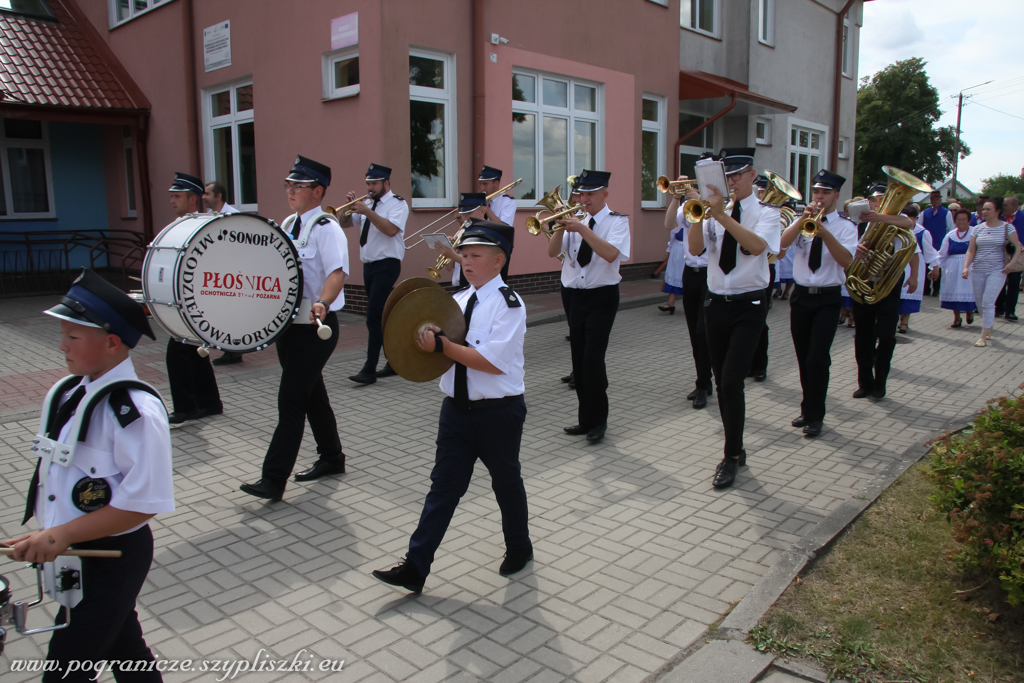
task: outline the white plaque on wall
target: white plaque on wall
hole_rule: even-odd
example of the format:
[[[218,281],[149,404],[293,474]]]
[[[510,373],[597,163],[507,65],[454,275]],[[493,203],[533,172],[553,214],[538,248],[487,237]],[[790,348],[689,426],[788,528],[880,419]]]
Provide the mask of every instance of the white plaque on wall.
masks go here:
[[[231,65],[230,21],[225,21],[205,29],[203,33],[205,71],[208,72],[226,67]]]

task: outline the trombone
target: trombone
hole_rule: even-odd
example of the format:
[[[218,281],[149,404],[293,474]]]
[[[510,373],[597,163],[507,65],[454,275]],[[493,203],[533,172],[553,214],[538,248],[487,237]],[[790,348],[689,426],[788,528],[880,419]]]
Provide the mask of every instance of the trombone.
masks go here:
[[[437,223],[448,218],[460,210],[458,206],[422,228],[404,238],[407,241],[425,231]],[[488,203],[494,198],[517,186],[524,181],[522,177],[514,181],[490,194],[486,195],[485,199]],[[406,246],[407,250],[417,245],[423,241],[422,238],[411,245]],[[444,227],[448,227],[454,220],[444,225]]]
[[[448,266],[453,260],[444,254],[440,254],[434,266],[427,268],[428,275],[435,280],[439,280],[442,269]],[[457,244],[463,233],[471,224],[471,220],[467,220],[462,223],[460,228],[451,239],[452,246]],[[444,226],[442,230],[453,223],[459,222],[459,219],[455,219]]]
[[[670,193],[674,195],[683,195],[691,189],[696,189],[698,182],[696,179],[690,179],[670,181],[667,176],[662,175],[656,181],[656,186],[659,192],[664,193]]]
[[[372,195],[368,193],[345,204],[337,207],[333,207],[329,206],[325,207],[325,212],[333,215],[337,218],[340,218],[340,214],[346,216],[350,216],[353,212],[349,207],[368,198],[370,198]]]

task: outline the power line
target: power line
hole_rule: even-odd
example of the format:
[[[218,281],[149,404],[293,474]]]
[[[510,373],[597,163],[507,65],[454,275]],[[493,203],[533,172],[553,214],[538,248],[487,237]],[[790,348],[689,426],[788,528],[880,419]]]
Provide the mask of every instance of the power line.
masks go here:
[[[1019,119],[1024,121],[1024,117],[1022,117],[999,110],[980,103],[976,101],[972,103],[985,108],[996,112]]]

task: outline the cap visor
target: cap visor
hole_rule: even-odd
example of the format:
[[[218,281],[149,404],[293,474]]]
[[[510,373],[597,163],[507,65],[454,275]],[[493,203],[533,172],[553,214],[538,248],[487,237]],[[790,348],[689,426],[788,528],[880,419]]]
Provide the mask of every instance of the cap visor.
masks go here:
[[[308,175],[296,172],[291,172],[285,179],[285,181],[302,182],[319,182],[316,179]]]
[[[102,329],[100,326],[86,319],[76,312],[72,310],[63,304],[58,304],[48,309],[43,311],[43,313],[59,319],[93,328]]]

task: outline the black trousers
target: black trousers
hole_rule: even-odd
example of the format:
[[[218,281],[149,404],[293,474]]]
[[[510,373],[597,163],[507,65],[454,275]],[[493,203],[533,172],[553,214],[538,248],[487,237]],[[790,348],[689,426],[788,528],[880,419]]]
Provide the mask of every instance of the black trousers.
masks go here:
[[[343,463],[344,459],[336,422],[321,372],[337,345],[338,325],[336,312],[329,312],[324,321],[334,334],[325,341],[317,336],[317,325],[294,324],[275,342],[282,373],[278,396],[279,420],[266,454],[262,472],[263,478],[283,486],[294,468],[303,436],[305,422],[307,417],[315,440],[320,459]]]
[[[382,313],[385,305],[401,272],[401,260],[394,258],[386,258],[363,264],[363,276],[367,299],[366,323],[368,331],[367,357],[363,370],[375,371],[383,344]]]
[[[71,611],[71,623],[68,628],[52,632],[46,659],[60,662],[60,670],[44,672],[42,680],[46,683],[95,680],[95,663],[105,660],[153,661],[154,657],[144,639],[136,608],[136,601],[150,568],[153,556],[153,538],[149,525],[130,533],[73,545],[77,549],[121,550],[120,558],[82,558],[83,599]],[[155,669],[151,672],[122,672],[114,670],[114,678],[120,683],[162,681],[161,674]],[[71,660],[93,663],[92,669],[65,675]],[[65,608],[61,607],[56,615],[55,624],[65,622]]]
[[[195,346],[169,339],[167,348],[166,361],[167,370],[175,412],[189,413],[201,408],[216,414],[222,412],[223,408],[214,372],[209,357],[200,357]]]
[[[712,388],[712,374],[704,317],[704,303],[707,293],[707,268],[693,268],[685,265],[682,278],[683,285],[682,304],[687,324],[696,371],[696,388],[707,391]]]
[[[933,282],[929,278],[925,277],[924,284],[923,295],[933,295],[938,296],[940,291],[940,287],[942,276],[942,272],[940,268],[939,273],[939,278]]]
[[[855,354],[858,367],[858,382],[861,389],[868,391],[885,388],[896,343],[896,331],[899,319],[899,309],[903,280],[903,275],[886,298],[875,304],[862,304],[854,300],[852,309],[855,322]]]
[[[527,409],[523,396],[518,396],[498,406],[471,410],[457,408],[453,398],[446,396],[441,407],[434,466],[430,476],[431,482],[419,523],[410,540],[407,558],[422,577],[428,575],[437,549],[440,545],[460,500],[468,489],[477,458],[481,460],[491,476],[491,485],[501,513],[503,536],[507,550],[523,550],[533,547],[529,537],[527,500],[519,459],[520,446]]]
[[[589,289],[569,289],[570,303],[570,342],[575,386],[579,403],[578,414],[578,424],[583,427],[592,428],[606,425],[609,409],[607,393],[608,382],[605,360],[610,334],[617,312],[619,301],[619,286],[617,284]]]
[[[768,361],[769,331],[769,327],[766,322],[762,332],[753,357],[749,374],[754,374],[767,371]],[[769,269],[770,277],[768,286],[765,291],[766,301],[770,301],[776,277],[776,263],[769,263]]]
[[[718,400],[725,436],[725,457],[739,457],[743,452],[743,432],[745,417],[745,400],[744,385],[767,316],[767,301],[762,297],[756,304],[752,301],[726,301],[709,295],[705,302],[705,321],[710,359],[719,396]]]
[[[810,294],[805,286],[795,285],[791,298],[791,331],[798,364],[803,395],[801,413],[809,423],[824,420],[831,362],[830,351],[837,328],[836,323],[842,303],[842,293],[837,286],[834,292]]]
[[[1007,274],[1004,288],[997,298],[995,305],[996,311],[1005,314],[1010,314],[1015,315],[1015,311],[1019,296],[1022,272],[1014,272]]]

